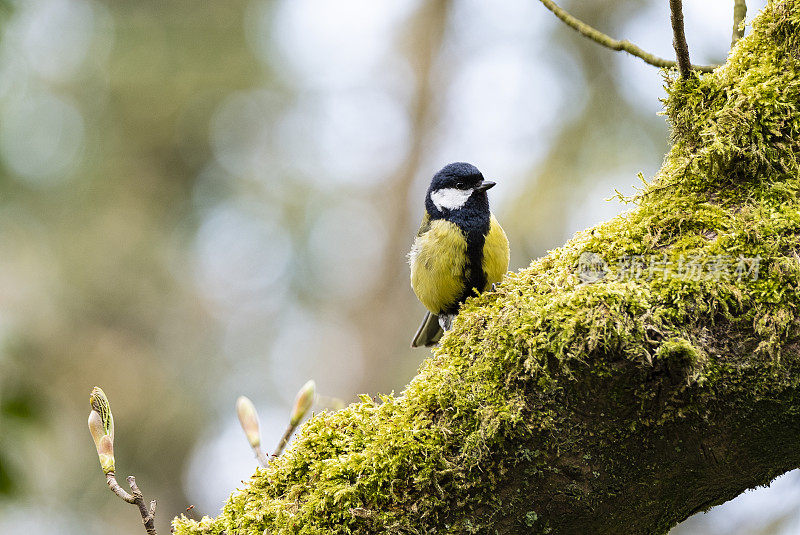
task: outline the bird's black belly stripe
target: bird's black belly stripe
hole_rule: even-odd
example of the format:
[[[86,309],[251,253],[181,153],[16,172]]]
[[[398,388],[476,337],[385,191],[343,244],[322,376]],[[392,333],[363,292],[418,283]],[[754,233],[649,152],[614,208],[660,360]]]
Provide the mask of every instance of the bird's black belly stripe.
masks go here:
[[[487,281],[486,275],[483,269],[483,252],[485,241],[485,235],[479,231],[472,231],[467,236],[467,260],[464,271],[465,285],[463,292],[454,308],[456,313],[461,303],[471,296],[476,295],[483,291]]]
[[[467,242],[466,259],[463,272],[464,282],[464,290],[457,300],[443,312],[447,314],[456,314],[461,304],[469,297],[481,293],[487,282],[487,278],[483,268],[483,251],[489,228],[489,221],[487,216],[485,223],[480,217],[477,222],[473,218],[470,225],[460,225]]]

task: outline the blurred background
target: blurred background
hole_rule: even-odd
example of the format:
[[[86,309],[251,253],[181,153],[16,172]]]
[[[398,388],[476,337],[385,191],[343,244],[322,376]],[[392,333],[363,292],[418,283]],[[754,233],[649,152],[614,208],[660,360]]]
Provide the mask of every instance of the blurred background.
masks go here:
[[[242,393],[256,401],[268,449],[281,436],[295,392],[310,377],[321,394],[353,402],[357,393],[400,392],[428,353],[407,347],[424,311],[410,290],[405,256],[423,212],[422,198],[431,175],[446,163],[465,159],[499,183],[490,197],[512,243],[512,269],[523,267],[579,230],[617,214],[623,207],[607,199],[657,172],[669,143],[661,110],[662,74],[635,58],[601,48],[570,31],[536,0],[383,0],[229,0],[225,2],[60,0],[0,1],[0,532],[6,534],[140,534],[138,513],[107,490],[86,426],[89,390],[97,383],[109,394],[117,425],[116,454],[119,475],[135,474],[147,497],[159,498],[158,528],[166,534],[169,519],[193,505],[190,515],[216,515],[225,498],[257,466],[234,417],[234,400]],[[787,534],[800,532],[800,479],[793,473],[675,528],[674,534]],[[661,56],[673,57],[667,2],[652,0],[563,0],[562,6],[613,36],[628,39]],[[724,62],[731,39],[731,0],[686,0],[687,34],[694,62]],[[766,2],[750,0],[748,21]]]

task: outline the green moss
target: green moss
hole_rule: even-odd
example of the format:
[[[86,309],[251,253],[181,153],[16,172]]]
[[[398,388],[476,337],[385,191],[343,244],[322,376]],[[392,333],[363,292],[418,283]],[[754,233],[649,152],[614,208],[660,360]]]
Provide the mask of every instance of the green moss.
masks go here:
[[[800,117],[795,108],[800,101],[800,0],[771,1],[749,35],[740,41],[727,64],[712,74],[667,82],[666,113],[672,125],[674,144],[658,176],[631,200],[632,211],[582,233],[522,271],[509,274],[498,289],[469,301],[436,351],[401,395],[367,399],[334,413],[321,413],[308,422],[292,448],[232,495],[218,518],[195,521],[182,517],[173,522],[177,534],[350,533],[491,533],[501,525],[543,534],[565,522],[536,498],[562,480],[556,503],[588,511],[610,497],[626,493],[659,464],[617,447],[634,435],[654,442],[678,435],[680,428],[705,426],[719,391],[746,391],[746,396],[780,396],[800,382],[783,359],[786,345],[798,339],[800,220],[799,181]],[[587,284],[581,280],[579,268],[586,252],[596,254],[608,264],[605,278]],[[639,532],[662,532],[690,512],[679,508],[661,513]],[[683,276],[634,276],[638,260],[684,270]],[[757,275],[742,268],[740,258],[760,258]],[[642,508],[664,509],[655,498],[639,502]],[[633,526],[646,515],[634,510],[626,521]],[[736,344],[753,349],[739,359]],[[722,331],[728,335],[724,344],[710,334]],[[702,277],[691,276],[699,263],[703,266]],[[722,493],[708,498],[710,505],[721,499]]]
[[[700,359],[700,351],[688,341],[682,338],[677,338],[665,342],[658,347],[655,354],[655,358],[675,363],[680,366],[693,366],[697,364]]]
[[[528,511],[525,516],[525,525],[529,527],[534,527],[534,526],[538,519],[538,516],[535,511]]]

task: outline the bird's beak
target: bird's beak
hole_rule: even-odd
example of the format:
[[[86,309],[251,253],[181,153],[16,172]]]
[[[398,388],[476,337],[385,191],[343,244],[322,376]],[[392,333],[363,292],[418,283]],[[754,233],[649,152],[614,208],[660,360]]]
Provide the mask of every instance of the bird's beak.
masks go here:
[[[496,185],[496,183],[492,181],[483,180],[476,188],[475,186],[475,191],[482,192],[483,192],[491,188]]]

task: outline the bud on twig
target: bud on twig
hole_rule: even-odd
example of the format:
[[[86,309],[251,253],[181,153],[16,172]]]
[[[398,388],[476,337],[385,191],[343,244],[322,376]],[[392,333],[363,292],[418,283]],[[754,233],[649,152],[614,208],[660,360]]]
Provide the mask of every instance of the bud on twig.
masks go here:
[[[132,475],[127,478],[132,494],[124,490],[117,482],[115,471],[115,462],[113,450],[114,434],[114,423],[108,399],[102,389],[98,387],[94,387],[90,395],[91,411],[88,420],[88,426],[96,447],[101,466],[106,478],[106,482],[112,492],[121,499],[126,502],[137,506],[140,512],[143,526],[148,535],[157,535],[154,522],[156,500],[151,501],[149,510],[145,505],[143,496]]]
[[[98,387],[94,387],[91,393],[90,398],[91,410],[88,421],[89,429],[95,444],[99,460],[104,474],[115,471],[115,462],[113,449],[114,433],[114,425],[113,418],[108,400],[102,389]]]
[[[236,402],[236,410],[239,421],[248,441],[252,448],[259,448],[261,444],[260,426],[257,412],[255,407],[251,400],[245,396],[240,396]]]
[[[314,380],[309,380],[300,390],[296,396],[294,405],[290,419],[290,425],[295,428],[305,416],[313,404],[315,395],[316,386]]]
[[[257,412],[255,407],[251,400],[245,396],[240,396],[236,402],[236,410],[241,426],[252,449],[261,466],[266,468],[268,464],[268,460],[261,448],[261,443],[260,426]]]
[[[310,380],[298,391],[290,417],[290,422],[274,453],[272,454],[275,458],[280,455],[297,427],[310,409],[314,402],[316,387],[314,380]]]

